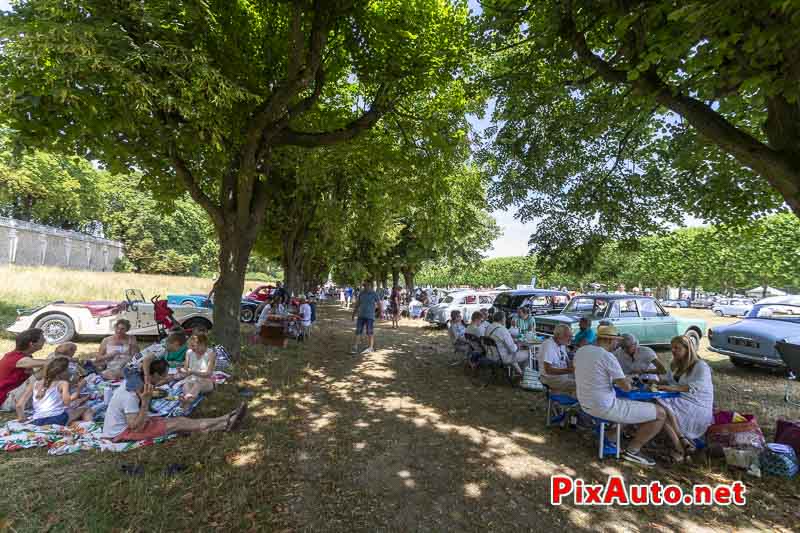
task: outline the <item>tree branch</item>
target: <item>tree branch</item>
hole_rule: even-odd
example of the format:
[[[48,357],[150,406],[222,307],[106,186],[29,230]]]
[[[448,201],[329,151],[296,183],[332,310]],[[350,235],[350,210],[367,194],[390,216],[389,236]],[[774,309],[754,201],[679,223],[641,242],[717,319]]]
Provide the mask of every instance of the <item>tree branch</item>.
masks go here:
[[[176,154],[174,148],[170,148],[172,153],[171,158],[177,175],[181,180],[188,191],[193,200],[203,207],[212,219],[212,220],[217,227],[224,227],[225,224],[222,212],[219,206],[213,203],[213,202],[200,187],[184,160]]]

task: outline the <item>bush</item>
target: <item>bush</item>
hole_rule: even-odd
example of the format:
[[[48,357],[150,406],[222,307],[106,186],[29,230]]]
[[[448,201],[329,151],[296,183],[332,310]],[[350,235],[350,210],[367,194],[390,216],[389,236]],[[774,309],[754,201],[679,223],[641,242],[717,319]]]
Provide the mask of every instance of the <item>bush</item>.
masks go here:
[[[134,268],[133,264],[127,257],[121,256],[115,260],[113,267],[113,272],[133,272]]]

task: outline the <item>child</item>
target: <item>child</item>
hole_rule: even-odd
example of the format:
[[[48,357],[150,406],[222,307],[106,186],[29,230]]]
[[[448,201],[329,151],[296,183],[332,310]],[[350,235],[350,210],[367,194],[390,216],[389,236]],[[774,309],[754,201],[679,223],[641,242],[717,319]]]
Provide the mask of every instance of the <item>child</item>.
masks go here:
[[[184,392],[181,405],[184,409],[188,408],[201,393],[207,393],[213,391],[214,383],[212,378],[216,363],[216,354],[208,345],[208,336],[203,334],[192,335],[189,344],[189,350],[187,350],[184,368],[184,373],[188,376],[184,384]]]
[[[66,357],[57,357],[47,362],[42,379],[30,384],[17,403],[17,414],[20,421],[26,420],[24,409],[29,398],[33,396],[33,414],[31,423],[40,426],[51,424],[65,426],[80,418],[84,421],[92,421],[94,414],[92,410],[84,407],[69,408],[70,403],[79,398],[80,390],[83,384],[83,379],[78,382],[76,391],[70,395],[68,379],[69,361]],[[89,397],[83,397],[80,401],[85,401]]]
[[[165,348],[166,346],[166,354],[164,358],[167,362],[170,368],[178,369],[184,364],[188,347],[187,342],[187,335],[182,332],[172,332],[166,339]]]

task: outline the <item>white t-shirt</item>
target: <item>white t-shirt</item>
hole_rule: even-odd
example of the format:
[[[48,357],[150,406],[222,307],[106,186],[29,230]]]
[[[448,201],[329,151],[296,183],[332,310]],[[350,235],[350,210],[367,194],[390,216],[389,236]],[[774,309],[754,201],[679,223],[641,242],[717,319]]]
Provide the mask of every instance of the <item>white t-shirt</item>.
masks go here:
[[[544,362],[549,363],[553,368],[566,369],[569,365],[569,359],[565,346],[560,345],[552,338],[548,338],[543,342],[538,351],[537,356],[540,374],[544,376],[548,375],[545,369]]]
[[[302,318],[302,326],[311,326],[311,316],[312,312],[310,304],[305,303],[300,305],[299,312]]]
[[[102,437],[111,439],[121,434],[127,427],[127,415],[134,415],[138,413],[140,408],[140,400],[137,394],[126,390],[124,382],[116,389],[113,395],[106,412],[103,428]]]
[[[615,356],[598,346],[586,345],[577,350],[574,359],[575,376],[577,397],[582,408],[586,409],[588,413],[606,411],[613,406],[616,396],[613,386],[613,380],[624,378],[624,374]]]
[[[618,348],[614,353],[623,371],[627,375],[636,372],[644,373],[654,368],[653,361],[657,359],[657,355],[651,348],[643,346],[639,346],[635,355],[635,359],[631,359],[630,355],[628,355],[622,347]]]

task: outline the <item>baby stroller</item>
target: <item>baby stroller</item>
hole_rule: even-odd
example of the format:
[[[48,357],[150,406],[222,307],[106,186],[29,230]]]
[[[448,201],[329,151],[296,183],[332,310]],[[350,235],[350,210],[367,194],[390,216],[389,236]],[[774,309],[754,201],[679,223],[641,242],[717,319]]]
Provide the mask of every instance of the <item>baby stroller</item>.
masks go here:
[[[157,325],[159,340],[164,339],[172,328],[178,324],[174,319],[174,312],[169,306],[166,300],[159,299],[160,295],[156,295],[151,298],[151,302],[154,306],[154,319]]]

